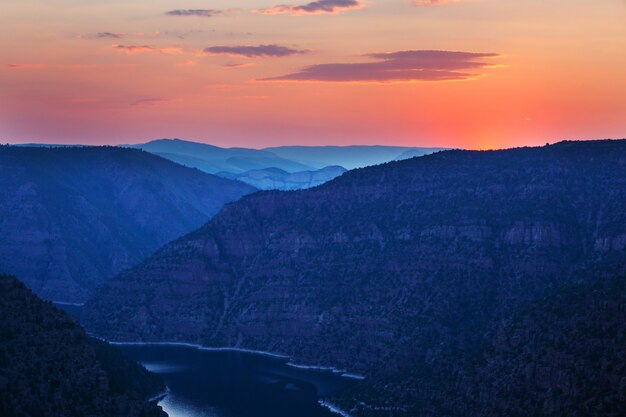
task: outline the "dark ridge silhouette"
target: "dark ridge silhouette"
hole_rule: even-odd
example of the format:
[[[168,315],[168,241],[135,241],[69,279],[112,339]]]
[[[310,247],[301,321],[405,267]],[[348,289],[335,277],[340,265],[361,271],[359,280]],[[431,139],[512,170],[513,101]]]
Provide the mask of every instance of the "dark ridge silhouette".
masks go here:
[[[88,416],[163,417],[168,416],[156,404],[148,402],[148,398],[164,391],[165,387],[161,379],[141,366],[127,359],[108,344],[88,338],[83,330],[70,316],[38,298],[14,277],[0,274],[0,415],[7,417],[39,416],[44,417],[73,416],[77,417]]]

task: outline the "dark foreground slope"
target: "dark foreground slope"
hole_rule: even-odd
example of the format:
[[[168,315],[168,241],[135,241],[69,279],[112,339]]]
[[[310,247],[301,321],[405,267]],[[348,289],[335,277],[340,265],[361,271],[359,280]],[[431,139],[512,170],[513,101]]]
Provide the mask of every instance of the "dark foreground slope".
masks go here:
[[[564,288],[557,293],[531,304],[510,319],[503,321],[490,336],[490,345],[477,365],[464,383],[466,405],[473,405],[475,416],[481,411],[483,416],[615,416],[626,416],[626,273],[626,265],[622,265],[622,272],[593,283]]]
[[[89,339],[82,328],[68,315],[36,297],[22,284],[14,278],[0,275],[0,415],[8,417],[29,416],[75,416],[146,417],[166,416],[156,404],[146,402],[148,397],[163,391],[164,387],[162,381],[135,363],[131,362],[107,344]]]
[[[202,225],[226,203],[235,200],[255,189],[245,184],[212,176],[137,150],[106,147],[72,148],[33,148],[0,146],[0,269],[18,276],[41,297],[62,301],[83,301],[94,287],[121,270],[137,263],[165,243]]]
[[[551,146],[488,152],[450,151],[350,172],[322,186],[307,191],[258,193],[226,207],[206,226],[168,245],[140,265],[117,276],[87,304],[85,316],[90,329],[117,340],[182,340],[220,346],[237,346],[288,353],[302,361],[343,367],[369,376],[349,404],[358,415],[395,413],[409,415],[450,415],[460,408],[463,396],[455,391],[465,370],[487,345],[489,331],[530,303],[571,284],[599,279],[604,271],[626,263],[626,141],[564,142]]]
[[[474,346],[461,346],[468,351],[455,352],[445,360],[434,362],[408,359],[404,368],[393,374],[373,379],[339,395],[333,402],[359,416],[380,417],[391,415],[403,416],[514,417],[540,416],[547,417],[618,417],[626,415],[626,265],[622,265],[621,273],[591,274],[596,280],[568,285],[527,305],[511,315],[504,316],[489,329],[485,329],[479,342]]]

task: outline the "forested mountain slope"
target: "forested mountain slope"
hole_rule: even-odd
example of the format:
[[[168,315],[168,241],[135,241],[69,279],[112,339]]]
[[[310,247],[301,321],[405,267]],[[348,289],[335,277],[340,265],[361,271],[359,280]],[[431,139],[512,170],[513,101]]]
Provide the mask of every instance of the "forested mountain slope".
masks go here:
[[[84,301],[94,287],[121,270],[137,263],[165,243],[202,225],[225,204],[255,190],[250,185],[217,177],[184,167],[143,151],[110,147],[74,147],[56,148],[0,146],[0,266],[0,270],[17,275],[40,296],[52,300],[77,302]]]
[[[462,415],[464,397],[455,390],[464,386],[459,380],[488,344],[490,331],[532,303],[558,291],[562,287],[601,279],[604,272],[626,263],[626,141],[597,141],[593,142],[563,142],[551,146],[494,151],[451,151],[352,171],[324,185],[307,191],[257,193],[227,206],[203,228],[165,246],[146,261],[114,278],[86,305],[85,318],[89,329],[117,340],[180,340],[216,346],[234,346],[288,353],[301,362],[342,367],[368,376],[352,399],[344,403],[358,415],[388,415],[390,410],[398,415]]]
[[[156,404],[146,401],[150,397],[162,391],[166,388],[160,379],[137,364],[128,360],[112,347],[104,343],[89,339],[82,328],[70,316],[38,298],[18,280],[10,276],[0,275],[0,415],[7,417],[20,417],[31,416],[54,417],[63,416],[74,417],[94,416],[103,417],[157,417],[168,416]]]

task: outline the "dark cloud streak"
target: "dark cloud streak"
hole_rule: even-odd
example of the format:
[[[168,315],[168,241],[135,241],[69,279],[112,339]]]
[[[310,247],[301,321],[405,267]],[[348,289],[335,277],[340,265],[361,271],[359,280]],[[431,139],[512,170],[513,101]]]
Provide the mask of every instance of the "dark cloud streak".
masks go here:
[[[191,16],[208,17],[212,17],[221,14],[222,12],[218,10],[208,9],[179,9],[175,10],[172,10],[165,13],[170,16]]]
[[[168,99],[158,98],[143,98],[145,99],[141,99],[135,100],[136,101],[130,103],[131,106],[136,106],[154,104],[162,103],[170,101]]]
[[[300,15],[311,14],[336,14],[343,11],[359,9],[363,7],[363,4],[361,0],[318,0],[302,5],[279,5],[263,9],[255,10],[256,13],[269,15],[280,14]]]
[[[106,32],[100,32],[93,35],[93,37],[98,38],[106,38],[119,39],[124,37],[125,35],[120,33]]]
[[[273,45],[243,46],[216,46],[205,48],[204,53],[208,55],[221,55],[253,58],[266,57],[283,57],[300,54],[308,53],[308,50],[298,50],[283,46],[271,44]]]
[[[413,50],[388,53],[378,53],[366,55],[378,61],[361,63],[334,63],[313,65],[306,67],[295,73],[277,77],[263,79],[260,81],[308,81],[331,82],[375,82],[379,83],[425,81],[446,81],[470,79],[482,75],[477,71],[493,65],[482,61],[491,58],[497,58],[499,54],[489,53],[481,53],[423,50]]]
[[[460,0],[413,0],[413,4],[417,6],[440,6],[445,4],[448,3],[458,2]]]

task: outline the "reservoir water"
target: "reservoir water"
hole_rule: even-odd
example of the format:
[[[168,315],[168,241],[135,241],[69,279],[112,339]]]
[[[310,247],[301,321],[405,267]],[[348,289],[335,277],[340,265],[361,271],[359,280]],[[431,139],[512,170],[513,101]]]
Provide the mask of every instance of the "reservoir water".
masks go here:
[[[125,354],[141,363],[149,370],[159,374],[163,377],[170,391],[159,403],[170,417],[338,417],[335,413],[320,404],[319,400],[357,381],[329,371],[298,368],[288,364],[286,358],[236,351],[220,351],[204,350],[189,346],[175,345],[117,345]]]
[[[170,392],[158,401],[170,417],[338,417],[337,413],[320,404],[321,400],[359,381],[332,371],[289,365],[289,358],[273,355],[231,350],[210,350],[182,344],[116,344],[118,348],[129,357],[142,364],[149,370],[162,376]],[[55,303],[55,305],[79,319],[82,311],[82,305]]]

